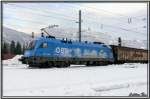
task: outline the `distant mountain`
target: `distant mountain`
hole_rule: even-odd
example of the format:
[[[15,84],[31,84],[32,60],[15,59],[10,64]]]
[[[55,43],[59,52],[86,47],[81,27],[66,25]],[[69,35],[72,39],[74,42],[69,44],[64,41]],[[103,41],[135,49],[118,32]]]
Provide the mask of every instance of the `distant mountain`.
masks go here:
[[[114,45],[118,45],[118,40],[117,36],[115,37],[112,36],[112,34],[104,32],[102,32],[104,33],[90,30],[84,30],[83,28],[82,33],[82,41],[95,42],[93,41],[102,42],[106,44]],[[11,29],[7,27],[3,27],[3,40],[9,43],[13,40],[17,42],[18,41],[22,44],[27,44],[31,40],[31,36],[23,32],[17,31],[13,29]],[[66,38],[70,40],[70,39],[73,40],[78,40],[78,29],[76,28],[56,28],[48,29],[47,27],[46,31],[51,35],[54,36],[59,39]],[[147,49],[147,42],[148,44],[147,40],[137,39],[138,38],[128,40],[124,40],[122,36],[122,45],[128,47],[138,48]],[[37,36],[36,34],[36,37],[40,37],[41,35],[42,34],[38,34]],[[130,36],[132,36],[131,34]]]
[[[27,44],[25,43],[31,40],[31,36],[26,33],[18,31],[15,30],[7,27],[3,27],[3,39],[4,41],[10,43],[13,39],[15,42],[19,41],[22,45],[25,44]]]

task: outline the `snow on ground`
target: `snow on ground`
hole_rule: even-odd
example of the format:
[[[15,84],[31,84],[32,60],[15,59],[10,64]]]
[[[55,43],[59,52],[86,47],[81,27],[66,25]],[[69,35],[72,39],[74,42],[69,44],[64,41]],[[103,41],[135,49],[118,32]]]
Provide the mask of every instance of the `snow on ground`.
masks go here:
[[[120,65],[98,66],[84,67],[86,66],[76,66],[72,65],[71,67],[67,68],[51,68],[41,69],[35,68],[31,69],[27,68],[27,65],[21,64],[18,60],[21,56],[18,55],[12,59],[6,60],[3,61],[3,96],[128,96],[130,92],[134,93],[138,93],[139,94],[143,92],[147,94],[147,64],[133,63],[128,63]]]

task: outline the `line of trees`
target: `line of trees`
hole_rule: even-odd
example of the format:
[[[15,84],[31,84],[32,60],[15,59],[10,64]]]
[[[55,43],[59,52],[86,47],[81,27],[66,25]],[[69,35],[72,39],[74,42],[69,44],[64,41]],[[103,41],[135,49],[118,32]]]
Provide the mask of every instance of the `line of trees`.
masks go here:
[[[2,47],[2,53],[5,54],[9,54],[7,53],[14,54],[23,54],[25,50],[26,49],[24,45],[23,46],[19,43],[21,42],[15,42],[12,40],[10,44],[6,42],[3,42]]]

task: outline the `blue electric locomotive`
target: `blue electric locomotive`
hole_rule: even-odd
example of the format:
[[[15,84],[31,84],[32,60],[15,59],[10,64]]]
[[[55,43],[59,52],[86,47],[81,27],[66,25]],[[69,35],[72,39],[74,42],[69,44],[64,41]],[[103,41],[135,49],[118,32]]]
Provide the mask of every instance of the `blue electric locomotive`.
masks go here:
[[[35,40],[30,43],[29,48],[29,49],[25,51],[24,55],[20,60],[25,64],[29,64],[30,67],[67,67],[71,65],[69,64],[77,64],[94,65],[102,65],[115,62],[114,61],[113,54],[111,47],[107,45],[95,42],[82,42],[67,40],[62,39],[64,40],[55,39],[55,37],[51,37],[47,36],[46,37],[42,36]]]

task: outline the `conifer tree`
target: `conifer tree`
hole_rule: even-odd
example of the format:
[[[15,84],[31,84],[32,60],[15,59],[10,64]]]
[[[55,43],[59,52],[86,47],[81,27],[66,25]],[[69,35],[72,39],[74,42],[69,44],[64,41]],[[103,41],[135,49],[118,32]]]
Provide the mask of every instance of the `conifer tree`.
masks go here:
[[[17,42],[15,50],[16,50],[15,53],[17,54],[21,54],[22,53],[21,44],[18,42]]]
[[[22,52],[23,55],[26,49],[25,45],[23,45]]]
[[[5,42],[4,42],[2,46],[2,50],[3,54],[7,54],[9,51],[8,52],[9,48],[9,44]]]
[[[13,54],[15,54],[16,48],[15,47],[15,43],[12,39],[10,46],[10,52]]]

